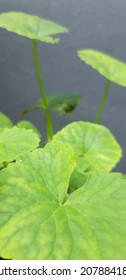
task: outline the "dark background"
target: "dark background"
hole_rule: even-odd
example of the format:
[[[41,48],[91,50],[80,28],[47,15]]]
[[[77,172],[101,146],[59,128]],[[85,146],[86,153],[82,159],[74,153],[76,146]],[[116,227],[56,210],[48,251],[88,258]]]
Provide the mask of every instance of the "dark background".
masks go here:
[[[76,120],[93,121],[100,101],[105,84],[105,79],[96,72],[79,60],[76,55],[76,50],[84,48],[91,48],[103,51],[121,60],[126,61],[126,0],[33,0],[0,0],[0,12],[12,11],[20,11],[37,15],[54,21],[69,28],[71,30],[69,34],[63,34],[59,36],[62,39],[58,45],[54,45],[39,43],[39,52],[44,81],[47,92],[50,94],[61,92],[67,93],[78,92],[83,95],[83,99],[73,115],[58,116],[53,112],[53,119],[55,132],[60,129],[69,122]],[[6,114],[16,123],[20,118],[20,113],[25,106],[34,104],[35,100],[40,97],[34,67],[32,53],[32,42],[26,38],[18,36],[1,29],[0,30],[0,111]],[[108,101],[101,120],[102,125],[108,126],[119,142],[124,150],[124,157],[115,169],[116,170],[126,173],[126,88],[119,87],[115,84],[112,84]],[[32,121],[43,132],[43,138],[45,138],[45,123],[44,114],[39,111],[35,111],[27,115],[27,119]]]

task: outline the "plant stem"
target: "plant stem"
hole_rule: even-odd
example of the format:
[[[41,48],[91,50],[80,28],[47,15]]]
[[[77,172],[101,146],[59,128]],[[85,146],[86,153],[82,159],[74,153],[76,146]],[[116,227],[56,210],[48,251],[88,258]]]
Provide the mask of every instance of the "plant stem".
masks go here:
[[[99,106],[98,111],[95,118],[95,123],[99,123],[99,121],[103,112],[103,110],[105,106],[107,99],[108,95],[111,82],[110,80],[107,80],[103,94],[101,101]]]
[[[50,112],[47,99],[45,88],[43,82],[40,68],[39,59],[38,53],[37,42],[36,40],[33,40],[33,51],[35,67],[37,77],[40,90],[44,104],[45,108],[46,123],[47,135],[48,141],[52,140],[53,136],[53,132],[52,121]]]

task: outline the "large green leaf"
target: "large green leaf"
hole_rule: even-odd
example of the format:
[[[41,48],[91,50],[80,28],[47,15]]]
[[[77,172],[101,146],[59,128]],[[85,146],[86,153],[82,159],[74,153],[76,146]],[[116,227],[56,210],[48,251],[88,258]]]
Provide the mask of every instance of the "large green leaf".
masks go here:
[[[44,257],[48,255],[48,250],[51,251],[52,242],[54,242],[55,236],[55,225],[53,219],[53,215],[58,207],[62,206],[67,197],[67,190],[70,176],[75,166],[76,162],[74,152],[69,148],[66,149],[63,144],[52,143],[47,145],[44,149],[37,149],[31,153],[27,154],[27,156],[22,157],[22,161],[10,165],[0,173],[0,229],[0,255],[11,255],[12,258],[39,258],[39,254]],[[6,242],[8,238],[8,248],[6,252]],[[50,240],[48,235],[49,231],[52,236]],[[50,217],[52,217],[52,220],[50,224]],[[25,224],[27,219],[27,225]],[[6,231],[7,226],[8,230]]]
[[[54,136],[54,139],[70,145],[75,151],[77,156],[78,164],[78,170],[82,172],[86,170],[87,171],[108,171],[112,169],[119,160],[121,156],[121,149],[119,145],[111,133],[106,127],[99,125],[91,123],[79,121],[80,122],[74,122],[68,125],[60,131]]]
[[[14,163],[10,165],[0,173],[0,254],[3,258],[18,259],[114,259],[126,259],[126,250],[125,252],[126,238],[126,181],[122,179],[120,174],[112,174],[104,173],[88,177],[83,186],[69,196],[67,195],[67,191],[69,179],[72,172],[75,167],[75,157],[73,151],[69,148],[60,143],[53,142],[49,144],[43,149],[38,149],[23,157],[21,162]]]
[[[58,24],[46,19],[41,18],[37,16],[32,15],[19,12],[7,12],[5,13],[0,14],[0,27],[12,32],[15,32],[16,34],[24,36],[30,39],[34,39],[39,40],[46,43],[56,43],[60,40],[55,38],[49,35],[54,35],[60,33],[64,33],[69,31],[68,29]]]
[[[122,86],[126,86],[126,64],[121,61],[117,60],[117,59],[110,56],[101,52],[95,50],[87,49],[81,49],[83,50],[78,50],[78,52],[77,53],[79,58],[87,64],[91,66],[101,74],[107,78],[109,80]]]
[[[23,154],[36,148],[39,144],[40,139],[38,137],[32,130],[28,130],[21,128],[14,127],[12,128],[7,128],[3,130],[0,134],[0,163],[5,162],[13,161],[14,160]]]

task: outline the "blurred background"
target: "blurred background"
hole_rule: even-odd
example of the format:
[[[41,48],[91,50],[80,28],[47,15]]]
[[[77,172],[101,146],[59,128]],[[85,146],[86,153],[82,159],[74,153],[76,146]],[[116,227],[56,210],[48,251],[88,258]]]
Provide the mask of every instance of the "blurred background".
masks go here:
[[[49,95],[56,93],[70,93],[77,92],[81,94],[83,98],[81,102],[72,115],[59,116],[55,113],[52,113],[55,133],[65,125],[76,120],[81,120],[93,122],[96,114],[105,84],[105,79],[92,69],[78,59],[76,53],[78,49],[86,48],[90,48],[102,51],[126,62],[126,30],[125,26],[126,18],[126,0],[74,0],[24,0],[20,1],[14,0],[0,0],[0,12],[15,11],[19,11],[33,14],[56,22],[69,28],[71,33],[56,36],[61,39],[59,44],[55,45],[39,43],[39,53],[44,83],[46,90]],[[21,119],[21,112],[25,107],[33,105],[40,96],[34,66],[32,52],[32,42],[27,38],[18,36],[1,29],[0,30],[0,110],[7,115],[15,123]],[[109,96],[101,121],[101,123],[109,128],[118,140],[124,151],[122,160],[115,169],[126,174],[126,89],[112,83]],[[45,140],[45,120],[43,111],[36,110],[30,113],[25,117],[34,123],[42,133]]]

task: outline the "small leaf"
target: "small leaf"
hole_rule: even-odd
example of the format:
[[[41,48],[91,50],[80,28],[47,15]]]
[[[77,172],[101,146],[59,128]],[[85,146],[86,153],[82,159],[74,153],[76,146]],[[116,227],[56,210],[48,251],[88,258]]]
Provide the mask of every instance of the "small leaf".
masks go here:
[[[52,21],[46,19],[40,18],[40,17],[24,13],[18,12],[7,12],[5,13],[0,14],[0,27],[12,32],[16,33],[16,34],[24,36],[30,39],[34,39],[39,40],[46,43],[56,43],[60,40],[55,38],[49,35],[54,35],[60,33],[64,33],[69,31],[68,29]]]
[[[23,129],[15,127],[9,129],[8,128],[3,130],[1,134],[0,132],[0,163],[5,162],[9,162],[14,160],[23,154],[34,149],[39,145],[39,141],[40,141],[37,135],[30,130]]]
[[[77,170],[75,169],[72,174],[70,178],[69,187],[69,192],[71,193],[78,189],[78,188],[82,187],[89,178],[89,177],[94,176],[94,174],[100,175],[99,174],[97,171],[86,172],[82,173],[83,172],[77,172]]]
[[[51,96],[47,96],[47,97],[49,108],[61,114],[64,113],[72,113],[73,111],[79,103],[81,98],[81,97],[78,93],[76,94],[59,94]],[[37,109],[45,109],[45,107],[42,99],[39,99],[35,107]]]
[[[21,113],[22,117],[23,116],[27,114],[31,111],[37,108],[34,107],[36,106],[34,106],[30,107],[24,108],[22,112]]]
[[[99,125],[91,123],[85,122],[79,121],[81,122],[74,122],[68,125],[60,131],[54,136],[54,139],[70,145],[74,150],[76,152],[78,164],[77,167],[79,172],[88,171],[110,171],[116,164],[120,159],[121,155],[121,149],[119,145],[111,133],[106,127]]]
[[[77,53],[79,58],[87,64],[89,65],[96,70],[105,77],[109,80],[120,85],[125,87],[126,85],[126,64],[121,61],[117,60],[117,59],[110,56],[101,52],[89,49],[82,49],[84,50],[79,50]]]
[[[13,123],[11,121],[6,115],[1,112],[0,113],[0,132],[5,128],[9,128],[13,127]]]
[[[19,128],[24,128],[28,130],[30,129],[34,131],[33,132],[37,134],[40,139],[41,135],[39,131],[30,121],[22,120],[23,121],[20,121],[15,125]]]

